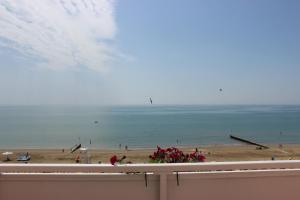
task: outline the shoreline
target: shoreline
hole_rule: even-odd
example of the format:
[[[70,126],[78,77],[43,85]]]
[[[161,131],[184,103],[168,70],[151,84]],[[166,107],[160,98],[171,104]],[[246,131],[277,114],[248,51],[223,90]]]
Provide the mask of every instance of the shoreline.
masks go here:
[[[292,160],[300,159],[300,144],[283,144],[282,149],[277,145],[269,145],[269,149],[258,150],[254,145],[225,145],[222,144],[218,145],[202,145],[183,147],[177,147],[185,153],[192,153],[196,147],[205,154],[207,162],[224,161],[239,161],[262,160],[271,160],[273,158],[277,160],[287,160],[294,159]],[[64,153],[61,149],[56,148],[50,149],[38,148],[32,149],[19,148],[13,149],[4,149],[0,148],[1,158],[0,164],[9,163],[22,163],[15,160],[22,153],[29,153],[31,156],[31,160],[27,163],[75,163],[76,157],[81,153],[78,151],[70,154],[70,149],[64,149]],[[149,155],[156,151],[156,148],[136,148],[127,150],[121,149],[89,149],[88,151],[91,158],[91,163],[109,163],[110,156],[117,155],[118,157],[127,156],[125,162],[140,163],[149,163]],[[2,153],[8,151],[12,152],[14,153],[8,157],[13,161],[4,162],[5,158]]]
[[[222,147],[231,147],[248,146],[248,144],[239,143],[235,143],[221,144],[215,143],[217,144],[198,144],[192,145],[194,144],[180,145],[172,145],[166,146],[158,144],[158,146],[162,147],[163,148],[174,147],[182,149],[199,147],[203,148]],[[63,150],[61,149],[69,150],[71,149],[69,145],[68,148],[64,147],[24,147],[20,148],[16,147],[10,147],[6,148],[0,147],[0,152],[4,151],[5,150],[9,151],[14,150]],[[103,151],[109,150],[113,151],[115,150],[119,150],[119,148],[117,147],[102,147],[104,148],[90,147],[89,145],[85,146],[81,146],[87,148],[90,150],[105,150]],[[155,146],[149,147],[131,147],[130,150],[151,150],[156,149],[156,144]],[[289,146],[299,146],[300,148],[300,143],[282,143],[282,145]],[[279,143],[263,143],[263,145],[271,147],[274,147],[279,145]],[[124,150],[124,146],[122,146],[121,150]],[[253,147],[255,147],[254,144]]]

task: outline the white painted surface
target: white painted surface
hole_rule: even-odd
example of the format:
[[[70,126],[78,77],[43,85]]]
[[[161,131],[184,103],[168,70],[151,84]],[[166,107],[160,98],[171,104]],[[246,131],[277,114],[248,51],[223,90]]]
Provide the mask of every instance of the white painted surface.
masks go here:
[[[68,165],[54,164],[50,165],[38,164],[4,164],[0,165],[0,200],[15,200],[19,199],[44,200],[57,200],[64,199],[77,200],[82,199],[95,200],[104,199],[115,200],[124,199],[138,200],[142,199],[149,200],[159,199],[166,200],[192,199],[226,200],[252,200],[265,199],[280,200],[284,199],[293,200],[300,200],[300,161],[268,161],[260,162],[234,162],[179,164],[141,164],[117,166],[103,165]],[[146,187],[144,172],[150,172],[147,176],[147,187]],[[179,171],[178,187],[176,172]],[[142,172],[134,174],[131,172]],[[122,173],[126,172],[131,174]]]

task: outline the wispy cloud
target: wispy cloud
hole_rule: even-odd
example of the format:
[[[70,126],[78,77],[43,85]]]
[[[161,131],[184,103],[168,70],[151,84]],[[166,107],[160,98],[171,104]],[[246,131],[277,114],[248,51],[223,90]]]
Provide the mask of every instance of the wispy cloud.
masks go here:
[[[29,59],[33,60],[40,66],[55,69],[60,69],[84,67],[95,70],[105,70],[108,63],[118,56],[115,50],[109,41],[114,39],[116,32],[116,26],[114,12],[115,4],[115,0],[0,0],[0,46],[16,50]]]

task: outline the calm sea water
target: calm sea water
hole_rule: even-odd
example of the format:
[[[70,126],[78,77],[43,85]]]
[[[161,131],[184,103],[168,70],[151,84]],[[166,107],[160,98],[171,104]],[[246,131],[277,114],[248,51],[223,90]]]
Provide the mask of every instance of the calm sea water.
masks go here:
[[[229,134],[235,135],[261,143],[300,143],[300,106],[155,106],[150,105],[146,106],[118,106],[114,107],[80,106],[0,106],[0,149],[7,148],[68,148],[80,141],[84,145],[91,148],[118,148],[118,144],[127,145],[131,148],[146,147],[154,147],[158,144],[163,146],[176,145],[182,145],[232,144],[236,142],[229,139]]]

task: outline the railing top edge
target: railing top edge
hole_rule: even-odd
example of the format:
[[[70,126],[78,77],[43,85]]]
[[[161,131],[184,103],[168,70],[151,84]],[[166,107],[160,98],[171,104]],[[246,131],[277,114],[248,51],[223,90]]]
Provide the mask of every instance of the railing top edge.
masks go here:
[[[125,164],[119,164],[115,165],[107,164],[73,164],[65,163],[61,164],[53,163],[0,163],[0,167],[18,166],[31,167],[80,167],[78,168],[87,167],[117,167],[121,168],[128,167],[160,167],[181,166],[208,166],[239,165],[244,164],[248,165],[271,164],[277,165],[275,164],[300,164],[300,160],[277,160],[271,161],[267,160],[269,161],[238,161],[216,162],[211,162],[189,163],[147,163]]]
[[[296,168],[300,168],[300,160],[280,160],[276,161],[250,161],[228,162],[215,162],[193,163],[175,163],[147,164],[126,164],[118,165],[114,166],[109,164],[0,164],[0,172],[39,172],[50,173],[59,171],[60,172],[85,172],[90,173],[94,172],[107,173],[119,173],[144,172],[167,173],[174,172],[197,171],[232,170],[248,170],[269,169]]]

